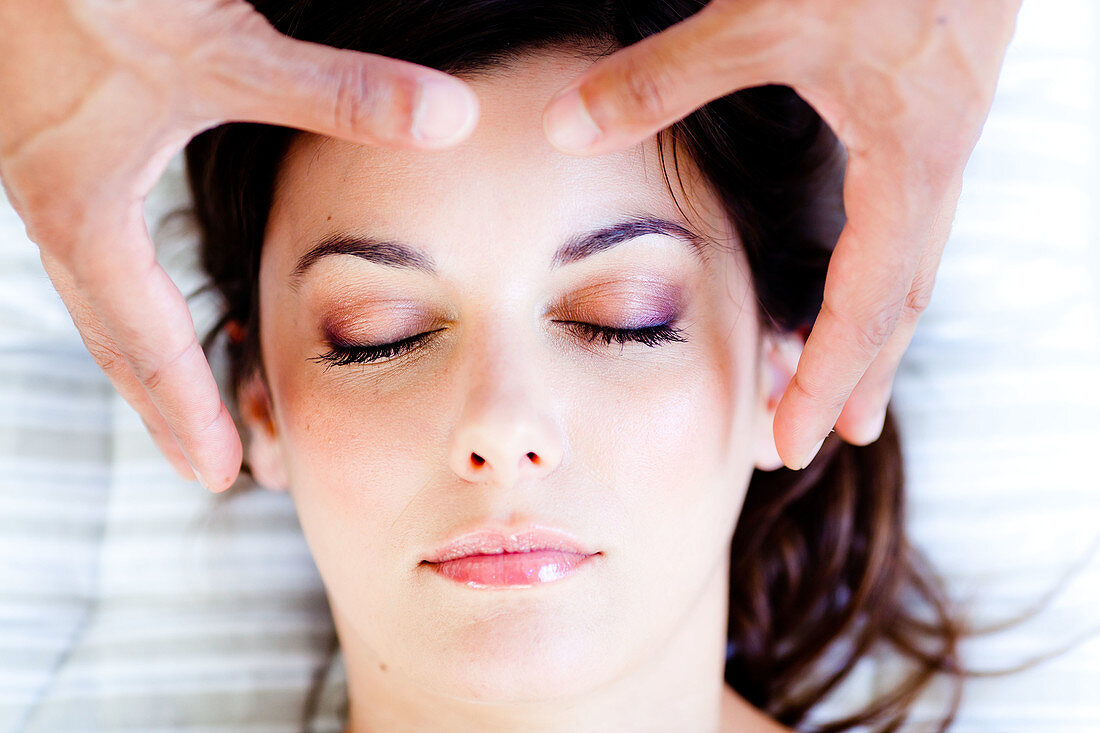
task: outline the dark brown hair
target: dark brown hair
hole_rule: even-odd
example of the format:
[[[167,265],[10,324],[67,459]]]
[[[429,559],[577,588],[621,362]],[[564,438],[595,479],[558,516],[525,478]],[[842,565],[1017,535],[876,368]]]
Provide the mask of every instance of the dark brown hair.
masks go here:
[[[725,679],[741,696],[785,725],[823,731],[842,731],[861,725],[888,732],[900,726],[917,696],[937,672],[953,676],[956,695],[942,715],[941,730],[954,718],[963,673],[957,658],[957,644],[965,628],[951,610],[940,581],[907,539],[902,459],[895,422],[889,413],[880,439],[865,447],[852,446],[831,435],[810,467],[800,472],[783,469],[753,474],[731,547],[729,637]],[[687,155],[718,193],[735,225],[749,263],[763,327],[782,332],[807,332],[820,309],[828,259],[844,221],[841,194],[844,166],[843,150],[820,117],[789,88],[769,85],[716,99],[660,135],[660,144],[673,152],[671,176],[678,176],[678,156]],[[653,0],[649,2],[497,0],[374,0],[369,3],[331,0],[261,0],[254,3],[280,31],[302,39],[410,60],[456,74],[473,73],[540,48],[570,49],[598,56],[657,32],[701,9],[699,0]],[[275,175],[294,131],[261,125],[229,124],[200,135],[186,149],[188,173],[202,240],[202,263],[226,306],[221,326],[233,323],[241,336],[228,344],[232,388],[261,365],[258,346],[258,268]],[[912,661],[910,675],[845,719],[809,728],[808,715],[872,649],[884,645]]]

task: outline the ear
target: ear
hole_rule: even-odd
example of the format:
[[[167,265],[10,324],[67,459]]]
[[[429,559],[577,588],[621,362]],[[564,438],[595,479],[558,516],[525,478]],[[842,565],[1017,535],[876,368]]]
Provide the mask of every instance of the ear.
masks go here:
[[[254,371],[251,375],[244,379],[238,391],[238,401],[242,419],[247,428],[248,438],[246,450],[253,477],[258,484],[273,490],[285,491],[288,485],[286,469],[268,388],[258,371]]]
[[[755,457],[756,468],[767,471],[776,470],[784,465],[775,447],[773,423],[777,406],[795,372],[804,344],[804,337],[797,333],[765,333],[761,338],[758,390],[758,412]]]

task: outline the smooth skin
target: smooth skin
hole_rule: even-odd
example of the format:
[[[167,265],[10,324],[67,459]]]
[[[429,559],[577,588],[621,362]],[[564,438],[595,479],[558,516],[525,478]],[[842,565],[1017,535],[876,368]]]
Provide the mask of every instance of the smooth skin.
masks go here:
[[[761,733],[786,730],[724,684],[732,538],[753,471],[781,468],[771,431],[774,408],[794,369],[802,344],[801,335],[763,331],[748,260],[717,194],[683,153],[670,192],[655,137],[605,156],[577,157],[555,151],[542,134],[541,111],[553,93],[592,63],[571,50],[555,48],[470,77],[483,106],[478,129],[459,146],[430,154],[357,146],[306,134],[294,140],[279,171],[260,260],[258,307],[262,369],[245,376],[238,402],[247,427],[249,463],[260,486],[289,492],[329,600],[348,679],[348,733],[507,733],[614,732]],[[530,587],[471,588],[445,578],[423,562],[433,550],[462,533],[491,526],[509,532],[533,523],[565,531],[596,555],[569,577]],[[562,243],[635,217],[671,222],[693,233],[701,248],[669,234],[647,233],[573,261],[554,263]],[[360,238],[411,250],[430,270],[332,253],[301,271],[302,257],[333,237]],[[594,341],[577,323],[630,329],[666,323],[679,330],[677,340],[654,343]],[[337,344],[360,348],[400,342],[431,333],[408,349],[359,364],[325,359]]]
[[[239,472],[242,445],[199,345],[183,296],[158,265],[142,214],[142,203],[170,160],[195,134],[227,120],[243,120],[291,126],[360,143],[415,149],[445,148],[467,138],[477,121],[477,101],[468,86],[444,74],[406,63],[286,39],[242,0],[8,0],[0,5],[0,27],[20,30],[0,35],[0,179],[92,355],[143,419],[177,472],[217,492],[229,487]],[[984,124],[1021,0],[714,0],[695,17],[607,58],[566,87],[547,107],[543,127],[557,149],[586,156],[626,148],[720,95],[764,83],[790,84],[823,115],[848,148],[849,165],[844,194],[849,220],[830,264],[823,308],[774,419],[775,448],[788,468],[803,468],[832,427],[852,444],[877,439],[898,363],[928,302],[959,195],[962,172]]]

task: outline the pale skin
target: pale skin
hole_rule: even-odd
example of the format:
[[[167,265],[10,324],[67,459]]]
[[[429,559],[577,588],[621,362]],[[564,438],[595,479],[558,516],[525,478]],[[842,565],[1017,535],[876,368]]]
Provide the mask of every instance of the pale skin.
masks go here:
[[[803,342],[796,336],[761,331],[749,273],[733,227],[708,186],[689,166],[677,195],[689,218],[681,214],[661,175],[654,138],[603,157],[574,157],[556,151],[543,137],[540,109],[556,88],[591,63],[565,52],[543,52],[471,80],[481,100],[482,121],[469,139],[451,150],[429,154],[352,145],[312,135],[297,138],[279,175],[260,271],[260,342],[265,375],[246,378],[239,399],[248,429],[248,454],[259,483],[290,492],[333,610],[348,675],[348,731],[783,731],[724,684],[729,546],[751,472],[782,467],[770,433],[775,406],[793,371]],[[603,554],[573,576],[537,587],[482,590],[459,585],[420,565],[427,553],[459,533],[491,523],[537,522],[568,531]],[[555,268],[553,254],[570,238],[634,216],[670,221],[702,237],[702,249],[667,233],[649,233]],[[294,278],[302,254],[333,234],[402,243],[433,263],[433,272],[387,265],[344,254],[329,254]],[[658,344],[590,342],[564,322],[572,320],[623,328],[660,320],[681,329],[682,341]],[[413,350],[372,363],[336,365],[317,360],[333,343],[381,344],[439,329]]]
[[[20,30],[0,35],[0,178],[93,357],[146,422],[153,437],[180,474],[219,492],[230,486],[238,474],[242,446],[201,350],[185,302],[154,258],[140,205],[170,160],[193,135],[225,120],[249,120],[292,126],[361,143],[405,149],[444,149],[466,138],[477,122],[477,99],[465,84],[437,72],[375,56],[293,42],[277,33],[242,0],[8,0],[0,5],[0,27]],[[714,0],[697,16],[614,55],[568,84],[545,111],[546,136],[563,152],[586,155],[624,149],[721,94],[764,83],[790,84],[822,114],[847,146],[851,158],[844,193],[849,220],[828,271],[825,304],[773,422],[775,446],[785,465],[801,469],[831,428],[854,444],[867,444],[879,435],[895,371],[927,304],[958,199],[962,173],[986,117],[1021,0]]]

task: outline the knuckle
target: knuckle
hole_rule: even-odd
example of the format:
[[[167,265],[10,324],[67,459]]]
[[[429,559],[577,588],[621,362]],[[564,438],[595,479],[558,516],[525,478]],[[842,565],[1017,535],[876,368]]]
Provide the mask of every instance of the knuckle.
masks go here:
[[[402,82],[376,78],[364,64],[353,64],[343,63],[333,70],[335,92],[332,96],[333,103],[332,118],[335,129],[357,135],[365,132],[376,133],[385,130],[387,113],[396,106],[395,98],[411,99],[413,93],[401,89]],[[407,103],[406,115],[411,117],[411,104]]]
[[[819,389],[807,381],[803,375],[796,371],[791,380],[791,386],[795,389],[800,392],[811,400],[816,402],[821,394]]]
[[[182,361],[190,356],[198,345],[193,338],[181,349],[171,352],[165,359],[154,359],[146,364],[138,363],[134,365],[134,372],[141,384],[150,392],[157,392],[171,376],[175,369]]]
[[[907,322],[919,318],[930,305],[933,292],[936,273],[935,266],[928,267],[922,266],[917,269],[902,306],[902,314],[901,318]]]
[[[920,279],[914,285],[907,295],[904,304],[904,309],[908,315],[920,316],[929,306],[931,302],[932,292],[932,285]]]
[[[897,326],[901,313],[899,308],[892,306],[871,311],[870,316],[849,315],[845,310],[836,308],[826,299],[821,307],[826,310],[853,335],[857,348],[868,357],[872,357],[883,347]]]
[[[222,414],[222,405],[219,399],[208,399],[206,400],[191,400],[174,411],[169,410],[166,414],[174,432],[185,445],[195,446],[200,437],[218,427]]]
[[[354,129],[359,124],[360,116],[365,110],[361,102],[362,86],[362,79],[358,69],[346,66],[342,66],[333,72],[335,76],[335,93],[333,97],[333,106],[332,115],[334,127],[339,130],[347,130]]]
[[[130,368],[129,364],[125,357],[117,348],[113,340],[99,329],[85,326],[81,334],[86,347],[96,364],[110,377],[114,378],[126,373]]]
[[[201,399],[198,393],[187,392],[185,399],[178,399],[178,395],[170,394],[173,388],[186,387],[186,384],[170,384],[179,377],[178,367],[194,349],[199,348],[198,343],[194,341],[175,356],[142,369],[135,367],[134,372],[139,382],[151,398],[166,441],[170,444],[177,443],[182,447],[194,445],[198,437],[216,427],[221,416],[221,402],[217,400]]]
[[[617,105],[622,115],[630,119],[649,122],[663,120],[671,114],[669,95],[669,79],[663,59],[647,60],[645,64],[636,60],[630,61],[623,71],[622,77],[617,85]]]
[[[870,318],[863,321],[856,320],[852,321],[858,344],[869,353],[876,353],[883,347],[896,328],[901,313],[896,309],[892,309],[875,311]]]
[[[215,12],[209,15],[210,30],[215,32],[212,37],[219,40],[230,39],[237,39],[253,35],[260,37],[274,30],[267,18],[250,3],[241,3],[230,0],[218,0]],[[200,32],[206,29],[199,27]]]
[[[221,417],[221,402],[215,402],[210,404],[210,409],[204,414],[200,412],[196,417],[197,421],[197,434],[206,433],[217,425]]]
[[[809,380],[803,373],[796,371],[790,382],[794,389],[801,393],[815,404],[824,404],[834,410],[839,410],[845,402],[845,396],[839,396],[823,387]]]

